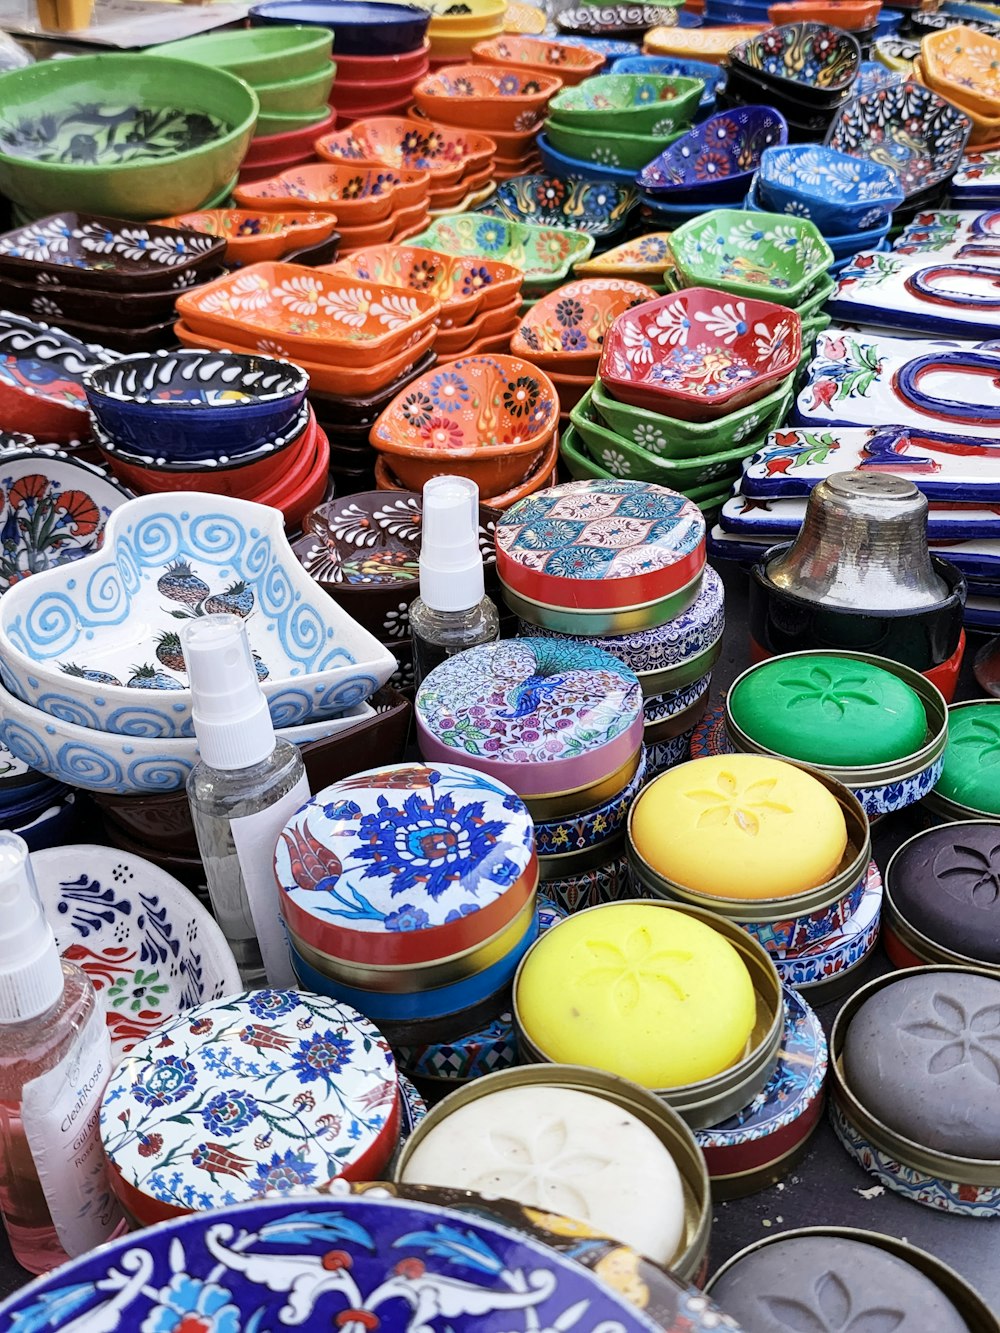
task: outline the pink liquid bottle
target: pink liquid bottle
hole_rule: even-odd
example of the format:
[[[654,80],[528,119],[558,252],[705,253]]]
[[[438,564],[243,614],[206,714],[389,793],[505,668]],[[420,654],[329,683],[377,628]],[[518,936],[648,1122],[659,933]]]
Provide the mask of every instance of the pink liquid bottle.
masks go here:
[[[86,972],[61,959],[38,894],[25,841],[15,834],[0,830],[0,1209],[16,1260],[32,1273],[41,1274],[124,1231],[124,1216],[110,1188],[98,1123],[101,1099],[112,1068],[112,1055],[103,1006]]]

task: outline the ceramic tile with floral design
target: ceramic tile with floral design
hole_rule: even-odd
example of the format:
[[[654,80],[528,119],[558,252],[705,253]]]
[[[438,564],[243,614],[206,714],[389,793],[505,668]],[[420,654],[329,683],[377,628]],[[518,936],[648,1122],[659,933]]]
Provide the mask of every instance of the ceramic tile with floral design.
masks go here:
[[[949,209],[919,213],[903,230],[893,243],[892,248],[894,254],[956,259],[976,255],[976,262],[995,262],[1000,252],[1000,210]]]
[[[805,515],[807,500],[795,498],[755,499],[738,494],[725,502],[720,515],[720,526],[728,533],[769,536],[776,543],[791,538],[799,532]],[[929,507],[928,536],[932,541],[943,542],[1000,538],[1000,503],[956,506],[945,502],[932,502]],[[942,549],[940,553],[950,557],[950,553]]]
[[[975,337],[980,333],[987,336],[996,328],[1000,305],[1000,274],[997,263],[980,262],[974,257],[955,259],[929,255],[923,264],[914,263],[911,256],[871,253],[859,253],[841,273],[836,288],[825,309],[836,320],[892,330],[938,336]]]
[[[953,177],[950,188],[952,202],[957,206],[973,201],[1000,205],[1000,151],[992,150],[987,152],[971,152],[966,155],[962,164]]]
[[[115,1071],[105,1093],[101,1113],[101,1137],[116,1177],[128,1187],[128,1197],[146,1222],[188,1211],[197,1211],[321,1184],[339,1175],[376,1179],[394,1151],[399,1125],[397,1073],[390,1047],[373,1024],[348,1006],[305,992],[266,989],[230,995],[179,1015],[136,1044]]]

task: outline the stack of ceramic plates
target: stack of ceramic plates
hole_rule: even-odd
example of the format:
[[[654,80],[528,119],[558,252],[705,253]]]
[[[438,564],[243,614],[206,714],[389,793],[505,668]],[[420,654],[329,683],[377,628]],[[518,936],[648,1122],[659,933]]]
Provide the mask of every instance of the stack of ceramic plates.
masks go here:
[[[474,205],[491,192],[496,146],[491,138],[482,133],[459,130],[432,122],[385,116],[360,119],[348,129],[317,139],[315,146],[316,155],[326,161],[342,165],[386,166],[402,170],[426,171],[429,177],[428,207],[432,215],[465,209]]]
[[[172,226],[133,223],[86,213],[63,212],[20,227],[0,237],[0,275],[3,305],[11,310],[55,324],[85,343],[131,350],[157,349],[171,344],[174,300],[179,289],[208,280],[219,271],[226,249],[223,241]],[[10,415],[2,418],[5,429],[29,429],[44,438],[59,440],[74,437],[38,430],[39,423]],[[22,391],[45,394],[58,389],[57,376],[35,374],[28,375]],[[11,391],[17,391],[17,376],[10,367]]]
[[[414,84],[428,73],[430,43],[425,39],[415,49],[395,54],[381,54],[345,56],[338,52],[337,73],[334,90],[340,121],[346,125],[364,117],[403,114],[410,103]]]
[[[472,56],[472,48],[478,43],[499,37],[503,33],[507,6],[506,0],[465,0],[458,6],[450,0],[415,0],[419,5],[428,9],[432,15],[427,35],[430,43],[430,60],[432,68],[469,60]]]
[[[920,54],[915,63],[915,73],[919,79],[965,113],[973,123],[968,145],[974,149],[1000,148],[1000,39],[962,26],[952,26],[942,31],[931,33],[922,39]]]

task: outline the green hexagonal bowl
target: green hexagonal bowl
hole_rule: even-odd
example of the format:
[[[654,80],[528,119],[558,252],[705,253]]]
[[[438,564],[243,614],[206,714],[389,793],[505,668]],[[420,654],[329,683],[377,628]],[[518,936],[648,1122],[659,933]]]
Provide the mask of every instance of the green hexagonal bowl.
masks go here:
[[[637,134],[605,130],[586,130],[566,124],[559,118],[551,117],[545,121],[545,133],[548,141],[555,150],[573,159],[637,172],[654,159],[671,143],[686,132],[688,126],[682,125],[664,134],[657,135]]]
[[[549,103],[549,113],[565,125],[606,135],[611,130],[644,135],[668,133],[678,126],[689,124],[704,90],[704,82],[699,79],[680,77],[607,74],[590,78],[575,86],[563,88]]]
[[[694,423],[674,419],[620,402],[612,397],[598,380],[588,395],[596,423],[657,459],[682,463],[686,460],[697,460],[732,449],[748,438],[765,434],[781,424],[791,405],[794,392],[794,375],[786,378],[774,392],[724,417],[705,423]]]
[[[560,440],[560,454],[567,470],[574,479],[588,479],[592,478],[618,480],[614,475],[591,458],[584,443],[571,422],[562,430]],[[732,483],[727,481],[721,484],[712,484],[683,489],[672,487],[692,500],[706,513],[719,509],[732,494]]]
[[[449,215],[435,219],[427,229],[406,243],[412,246],[421,246],[452,255],[474,256],[503,261],[520,269],[525,275],[523,294],[530,301],[543,295],[567,281],[574,264],[590,257],[594,248],[594,237],[571,229],[514,222],[481,214]]]
[[[834,260],[832,251],[812,221],[787,215],[747,212],[741,209],[717,209],[684,223],[673,232],[670,242],[675,264],[685,286],[709,286],[740,296],[765,300],[793,308],[815,296],[815,289]]]

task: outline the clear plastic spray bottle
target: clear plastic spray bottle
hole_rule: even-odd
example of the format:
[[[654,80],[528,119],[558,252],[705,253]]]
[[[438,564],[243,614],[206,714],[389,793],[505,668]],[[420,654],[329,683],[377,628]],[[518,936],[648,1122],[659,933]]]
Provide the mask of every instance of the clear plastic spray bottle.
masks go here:
[[[189,621],[180,632],[192,696],[192,715],[201,758],[187,779],[187,793],[213,911],[233,951],[245,986],[295,987],[272,862],[279,833],[289,817],[311,797],[300,751],[292,743],[276,738],[266,699],[262,693],[242,618],[231,614],[216,614]]]
[[[485,595],[483,555],[479,543],[479,493],[477,484],[461,476],[443,476],[428,480],[423,487],[421,551],[419,565],[420,594],[409,607],[415,679],[416,686],[435,666],[458,652],[499,639],[499,616],[495,603]]]

